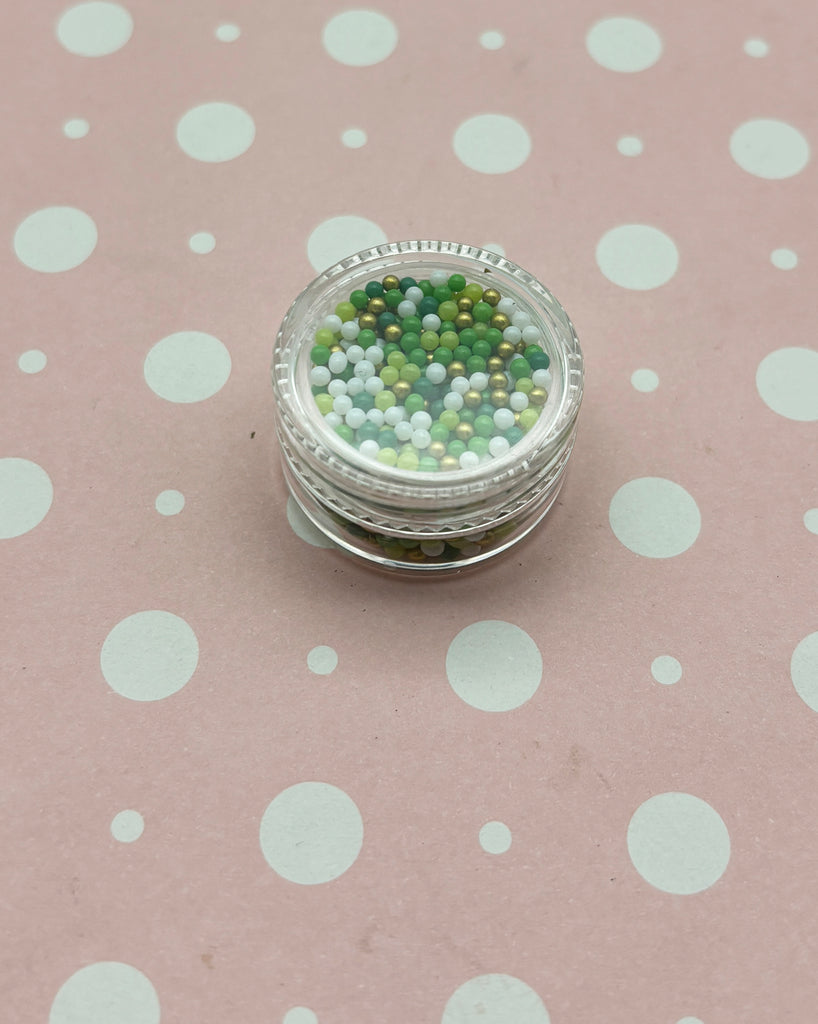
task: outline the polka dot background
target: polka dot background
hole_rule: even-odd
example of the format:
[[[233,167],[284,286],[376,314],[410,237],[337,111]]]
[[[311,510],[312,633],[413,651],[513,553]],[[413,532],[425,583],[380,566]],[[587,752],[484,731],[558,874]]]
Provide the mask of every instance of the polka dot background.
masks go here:
[[[602,1020],[640,1024],[813,1019],[816,1000],[815,752],[818,747],[818,475],[818,360],[812,300],[816,287],[814,60],[818,8],[795,0],[784,17],[760,0],[740,4],[473,3],[468,12],[423,0],[365,5],[58,0],[10,6],[3,26],[13,118],[7,118],[2,263],[5,294],[0,413],[0,545],[3,569],[4,789],[4,1004],[10,1018],[61,1024],[216,1022],[515,1024]],[[540,276],[569,310],[587,355],[586,397],[568,480],[546,524],[494,566],[429,585],[376,576],[329,543],[285,490],[272,425],[269,361],[274,330],[297,292],[336,260],[375,243],[435,237],[488,246]]]

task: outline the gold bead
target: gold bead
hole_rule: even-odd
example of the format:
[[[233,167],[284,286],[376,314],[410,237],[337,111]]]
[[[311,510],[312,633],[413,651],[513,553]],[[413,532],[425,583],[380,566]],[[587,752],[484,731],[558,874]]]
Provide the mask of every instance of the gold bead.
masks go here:
[[[385,326],[383,333],[384,340],[387,342],[394,343],[398,341],[402,336],[403,330],[396,322]]]
[[[432,352],[427,352],[426,355],[426,359],[427,363],[431,363],[434,359],[434,353]]]
[[[465,312],[471,312],[474,304],[471,298],[465,295],[457,300],[458,310]]]
[[[407,549],[406,556],[409,561],[416,562],[424,562],[427,557],[420,547]]]
[[[469,389],[463,397],[464,401],[464,405],[468,408],[473,409],[478,408],[482,403],[482,396],[480,392],[474,389]]]
[[[496,355],[507,361],[509,359],[515,354],[515,348],[513,343],[504,340],[498,343],[496,350]]]
[[[360,329],[367,329],[374,330],[377,326],[377,318],[375,314],[370,312],[364,312],[358,318],[358,325]]]
[[[509,392],[503,388],[492,390],[490,397],[491,404],[496,408],[504,408],[508,406],[509,398]]]
[[[427,451],[429,455],[439,460],[446,454],[446,445],[440,441],[433,441],[428,446]]]
[[[399,380],[392,386],[392,390],[396,398],[399,403],[406,400],[406,399],[412,392],[412,386],[410,382],[403,380]]]
[[[505,369],[505,363],[504,359],[497,355],[493,355],[488,358],[487,363],[487,371],[491,374],[501,372]]]
[[[490,322],[490,326],[499,330],[504,331],[510,324],[509,318],[506,314],[499,312],[492,314]]]
[[[456,426],[454,431],[456,438],[467,443],[474,434],[474,429],[471,423],[461,422]]]
[[[455,327],[459,330],[470,328],[473,324],[473,318],[470,312],[466,311],[461,311],[456,316],[454,320]]]
[[[386,311],[386,303],[383,297],[379,296],[375,296],[370,299],[367,307],[368,311],[376,315],[379,315]]]
[[[508,383],[505,373],[501,372],[492,372],[489,377],[488,386],[490,390],[494,391],[499,389],[502,390],[507,389]]]
[[[330,346],[329,349],[331,353],[344,351],[342,346],[338,343],[337,343]]]
[[[447,367],[447,374],[450,379],[458,376],[465,376],[466,371],[466,367],[464,363],[454,359]]]
[[[538,406],[543,406],[545,403],[548,397],[546,389],[541,387],[533,387],[528,394],[529,403]]]
[[[385,291],[394,290],[399,289],[400,281],[395,275],[387,275],[382,281],[382,285]]]
[[[528,345],[522,340],[518,342],[515,348],[515,352],[518,354],[523,355]]]
[[[483,293],[483,301],[492,306],[496,306],[501,298],[500,292],[493,288],[486,288]]]
[[[519,426],[520,424],[521,415],[520,412],[515,412],[514,417],[516,426]]]
[[[459,461],[455,456],[446,454],[440,459],[440,469],[444,471],[449,471],[459,469]]]

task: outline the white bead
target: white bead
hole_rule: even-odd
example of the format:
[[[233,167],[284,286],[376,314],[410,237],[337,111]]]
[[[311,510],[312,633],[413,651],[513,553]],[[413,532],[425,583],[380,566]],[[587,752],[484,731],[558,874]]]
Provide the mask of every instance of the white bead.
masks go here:
[[[340,395],[333,400],[333,411],[341,416],[345,416],[353,407],[352,398],[345,394],[346,395]]]
[[[522,329],[522,340],[528,345],[539,344],[541,337],[541,333],[538,327],[532,324],[530,324]]]
[[[489,377],[485,372],[474,372],[469,379],[470,388],[481,392],[488,387]]]
[[[435,314],[427,314],[422,319],[422,326],[423,330],[437,331],[441,325],[441,318]]]
[[[333,429],[338,426],[343,422],[342,416],[332,410],[324,416],[326,425]]]
[[[425,293],[417,286],[412,286],[405,291],[405,299],[412,302],[417,306],[422,300]]]
[[[315,366],[310,371],[310,383],[313,385],[322,387],[327,385],[331,379],[331,372],[327,366]]]
[[[394,428],[398,441],[404,442],[409,441],[412,436],[413,430],[408,420],[402,420],[394,425]]]
[[[348,341],[354,341],[358,336],[360,329],[358,323],[354,320],[350,320],[343,323],[340,329],[340,331],[342,338]]]
[[[521,330],[531,323],[530,315],[522,311],[517,311],[511,316],[512,325],[521,329]]]
[[[429,281],[433,288],[447,285],[449,275],[443,270],[433,270],[429,276]]]
[[[385,385],[379,376],[374,375],[366,380],[364,386],[367,393],[374,396],[384,389]]]
[[[450,387],[453,392],[463,395],[470,389],[470,382],[465,376],[455,376],[451,382]]]
[[[360,443],[359,451],[362,455],[368,458],[376,458],[380,450],[378,442],[373,439],[368,439]]]
[[[517,327],[511,325],[503,330],[503,339],[516,346],[522,339],[522,331]]]
[[[527,408],[529,403],[528,397],[525,393],[518,391],[514,391],[510,394],[509,401],[509,406],[513,412],[520,412]]]
[[[367,359],[361,359],[355,366],[354,375],[362,380],[366,380],[375,374],[375,368],[372,362]]]
[[[493,457],[498,458],[507,452],[510,447],[510,443],[505,437],[495,436],[490,439],[489,444],[489,452]]]
[[[509,408],[499,408],[494,411],[493,417],[494,423],[497,428],[504,431],[514,426],[515,420],[514,412]]]
[[[349,362],[356,364],[365,357],[364,349],[358,345],[351,345],[346,352],[347,358]]]
[[[351,397],[361,393],[364,389],[364,383],[360,378],[352,377],[347,383],[347,389],[346,393]]]
[[[384,358],[383,349],[377,345],[374,345],[367,348],[365,352],[365,358],[377,366],[384,362]]]
[[[447,374],[446,367],[442,363],[434,362],[427,364],[426,377],[434,384],[441,384],[446,378]]]
[[[404,300],[399,303],[397,309],[397,315],[401,318],[403,318],[415,315],[416,311],[416,306],[414,302],[405,298]]]
[[[327,364],[330,370],[334,374],[340,374],[345,370],[348,364],[348,359],[345,352],[333,352],[330,356]]]
[[[479,457],[474,451],[467,450],[460,455],[459,459],[459,463],[462,469],[471,469],[477,467],[480,461]]]
[[[411,441],[413,446],[419,450],[423,450],[427,448],[431,442],[431,435],[427,429],[414,429],[411,435]]]
[[[411,415],[409,422],[415,430],[422,429],[428,431],[432,424],[432,418],[428,412],[421,410]]]
[[[343,322],[339,316],[333,314],[327,316],[322,323],[322,327],[331,330],[334,334],[340,332],[343,324]]]
[[[345,422],[351,429],[356,430],[361,427],[366,420],[366,412],[362,409],[353,406],[345,415]]]
[[[444,541],[440,540],[421,541],[420,548],[426,555],[433,557],[443,554],[446,546]]]
[[[531,378],[534,385],[538,387],[548,388],[551,385],[552,377],[549,369],[538,369],[533,372]]]
[[[404,407],[396,405],[388,408],[384,411],[384,421],[389,426],[394,427],[406,418],[406,412]]]
[[[348,387],[346,382],[339,378],[331,380],[328,386],[328,393],[334,397],[347,394]]]
[[[459,393],[455,391],[451,391],[444,396],[443,401],[444,407],[448,410],[458,411],[463,407],[464,401],[463,396]]]
[[[377,408],[373,408],[367,411],[366,416],[367,420],[372,422],[379,427],[383,426],[385,417],[383,411]]]
[[[507,316],[511,317],[517,308],[515,301],[509,297],[503,297],[498,303],[495,310],[502,313]]]

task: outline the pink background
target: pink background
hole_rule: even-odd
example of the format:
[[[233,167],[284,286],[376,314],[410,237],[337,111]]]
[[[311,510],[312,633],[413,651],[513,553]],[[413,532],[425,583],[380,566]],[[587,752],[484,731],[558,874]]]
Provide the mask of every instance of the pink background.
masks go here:
[[[757,118],[782,120],[810,143],[818,134],[814,63],[818,9],[811,3],[640,1],[626,9],[598,0],[559,5],[377,1],[398,34],[393,51],[369,66],[349,66],[322,45],[322,27],[347,8],[327,2],[125,0],[134,31],[113,53],[84,57],[59,42],[59,1],[10,6],[3,30],[6,105],[2,212],[4,304],[0,459],[27,459],[48,473],[54,499],[28,530],[0,540],[2,579],[3,1002],[8,1021],[103,1024],[105,999],[125,1001],[124,1024],[155,1024],[156,1014],[121,991],[70,980],[86,965],[119,961],[150,979],[165,1024],[383,1024],[564,1024],[568,1022],[747,1024],[812,1020],[817,1000],[816,763],[818,670],[816,421],[816,162],[774,179],[748,171],[730,154],[732,133]],[[349,251],[377,241],[427,237],[496,245],[550,286],[573,318],[587,358],[586,396],[568,482],[544,527],[504,560],[462,579],[420,584],[383,578],[310,541],[291,509],[275,458],[268,366],[273,334],[291,299],[321,268],[307,256],[311,236],[344,255],[343,215],[372,221],[371,239],[350,233]],[[282,790],[311,780],[338,787],[356,804],[364,828],[360,853],[336,879],[302,885],[274,870],[258,839],[263,814]],[[729,865],[699,893],[666,892],[641,874],[628,851],[628,823],[647,799],[687,792],[713,807],[729,833]],[[521,706],[489,712],[460,697],[447,676],[447,651],[461,629],[496,619],[523,629],[542,655],[542,682]],[[194,631],[199,654],[186,685],[158,700],[125,697],[103,670],[102,645],[124,619],[150,609],[170,612]],[[611,509],[618,489],[639,478],[665,478],[685,488],[699,510],[702,528],[679,555],[653,558],[620,542]],[[170,401],[149,386],[144,361],[159,340],[183,331],[207,332],[226,347],[232,370],[215,393],[196,401]],[[629,223],[655,226],[675,244],[679,269],[657,287],[628,287],[609,279],[595,254],[605,232]],[[92,218],[99,238],[87,259],[67,270],[47,273],[21,258],[31,213],[70,206]],[[459,160],[452,141],[461,122],[487,112],[514,118],[529,136],[530,156],[508,173],[484,173]],[[238,105],[256,128],[247,150],[219,163],[191,157],[176,138],[185,112],[212,101]],[[642,71],[615,71],[593,59],[585,40],[595,23],[625,15],[653,27],[662,55]],[[650,836],[654,857],[694,858],[711,839],[669,821]],[[785,346],[805,350],[802,374],[784,357],[773,385],[779,408],[755,377],[764,358]],[[9,462],[0,520],[13,504],[35,521],[37,501]],[[176,634],[129,648],[132,663],[175,665]],[[487,853],[477,835],[493,819],[506,823],[513,839],[507,853]],[[488,653],[499,696],[518,668],[515,650]],[[480,977],[499,974],[518,979],[480,1015]],[[144,833],[125,843],[110,828],[122,809],[142,815]],[[667,654],[682,665],[678,683],[657,683],[650,665]],[[339,823],[315,821],[310,841],[332,851]],[[181,513],[161,515],[153,503],[168,488],[185,495]],[[320,645],[337,652],[337,668],[316,673],[307,658]],[[655,391],[637,391],[630,376],[641,368],[659,375]],[[676,529],[644,508],[631,514],[649,530]],[[797,254],[797,267],[779,270],[769,254],[783,247]],[[87,136],[68,139],[62,127],[71,117],[88,120]],[[213,233],[212,253],[190,251],[195,232]],[[618,138],[640,137],[641,155],[621,155]],[[341,142],[350,127],[367,133],[360,149]],[[39,373],[22,357],[34,348],[48,359]],[[746,39],[767,41],[765,57],[745,53]],[[480,44],[485,30],[504,34],[498,50]],[[234,42],[216,38],[224,22],[240,27]],[[521,1010],[526,985],[542,1000]],[[81,1010],[70,1018],[64,984]]]

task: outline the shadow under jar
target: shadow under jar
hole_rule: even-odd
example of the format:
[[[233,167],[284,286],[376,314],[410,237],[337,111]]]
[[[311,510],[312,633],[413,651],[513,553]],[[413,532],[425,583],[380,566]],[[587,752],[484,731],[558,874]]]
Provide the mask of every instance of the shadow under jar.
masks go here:
[[[408,241],[381,245],[350,256],[319,275],[293,302],[278,331],[273,351],[272,374],[277,431],[284,474],[293,498],[316,528],[344,550],[387,571],[431,575],[455,572],[501,554],[529,533],[546,515],[559,493],[573,445],[583,390],[583,359],[571,319],[552,294],[530,274],[496,253],[462,244],[438,241]]]

